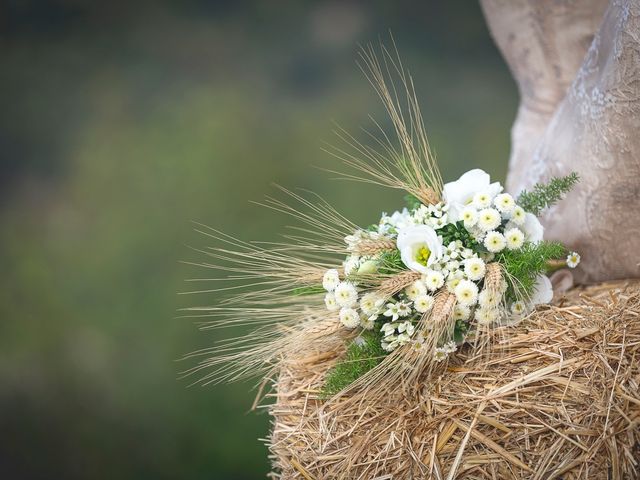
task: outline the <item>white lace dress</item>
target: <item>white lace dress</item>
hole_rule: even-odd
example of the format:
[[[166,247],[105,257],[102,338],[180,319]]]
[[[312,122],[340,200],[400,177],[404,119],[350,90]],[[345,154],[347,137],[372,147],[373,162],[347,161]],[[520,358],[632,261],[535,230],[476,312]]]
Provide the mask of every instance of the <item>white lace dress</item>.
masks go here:
[[[546,212],[542,220],[546,228],[545,238],[561,240],[580,253],[583,260],[574,275],[581,283],[617,278],[640,277],[640,0],[566,0],[481,0],[487,22],[517,81],[521,96],[521,103],[512,132],[512,148],[507,185],[512,194],[554,176],[565,175],[575,170],[582,177],[579,186],[561,203]]]

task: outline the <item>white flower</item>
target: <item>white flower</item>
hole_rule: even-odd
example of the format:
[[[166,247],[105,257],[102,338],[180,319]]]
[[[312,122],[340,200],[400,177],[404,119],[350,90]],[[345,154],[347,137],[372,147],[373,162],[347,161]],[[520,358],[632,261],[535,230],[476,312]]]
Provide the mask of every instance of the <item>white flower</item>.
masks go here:
[[[509,250],[515,250],[521,248],[524,242],[525,237],[523,232],[519,229],[514,227],[515,228],[511,228],[504,233],[504,236],[506,241],[506,245]]]
[[[485,231],[489,231],[493,230],[498,227],[501,223],[501,217],[499,213],[496,209],[490,208],[485,208],[479,212],[478,217],[478,221],[477,225],[481,230]]]
[[[414,325],[409,321],[405,321],[405,322],[400,323],[397,328],[397,329],[399,333],[405,333],[410,336],[414,333],[415,329]]]
[[[452,293],[454,293],[462,278],[461,278],[457,276],[450,275],[446,283],[447,290]]]
[[[325,295],[325,299],[324,299],[326,307],[329,311],[336,311],[340,308],[336,301],[335,295],[330,292]]]
[[[506,245],[506,241],[503,235],[496,231],[490,231],[486,236],[484,240],[484,245],[490,252],[495,253],[499,252],[504,249]]]
[[[480,308],[475,311],[475,318],[478,324],[484,325],[488,325],[496,321],[499,317],[499,311],[494,308]]]
[[[493,198],[489,192],[480,192],[475,194],[473,198],[472,203],[476,208],[481,209],[486,208],[490,206]]]
[[[434,360],[438,362],[440,362],[444,360],[448,357],[448,353],[445,349],[441,347],[437,347],[435,350],[434,355]]]
[[[576,252],[571,252],[567,257],[566,262],[568,267],[571,268],[576,268],[579,263],[581,259],[580,255]]]
[[[351,256],[348,258],[343,263],[343,267],[345,274],[346,275],[348,276],[355,272],[359,266],[360,260],[361,259],[357,256]]]
[[[478,302],[482,308],[495,308],[500,303],[501,297],[496,293],[487,289],[483,289],[480,293],[478,297]]]
[[[428,267],[442,256],[442,241],[433,228],[426,225],[417,225],[404,228],[398,231],[397,246],[400,251],[402,262],[410,269],[422,273],[426,273]]]
[[[423,280],[426,286],[429,291],[433,291],[437,290],[443,286],[444,282],[444,276],[441,272],[432,270],[428,270],[424,276],[423,275]]]
[[[429,311],[432,307],[435,299],[431,295],[423,294],[415,298],[414,303],[414,308],[417,312],[421,313],[425,313]]]
[[[527,309],[525,303],[522,301],[517,301],[512,303],[511,308],[511,313],[517,316],[521,316],[525,314],[526,314]]]
[[[509,193],[503,193],[496,196],[494,200],[494,204],[499,211],[503,214],[508,215],[512,213],[516,206],[515,202],[513,198]]]
[[[474,226],[477,222],[478,218],[478,213],[476,209],[472,206],[467,206],[460,212],[460,219],[463,220],[465,228],[470,228]]]
[[[405,317],[411,314],[411,310],[410,303],[404,302],[401,301],[396,304],[397,306],[397,310],[400,317]]]
[[[322,283],[324,289],[328,291],[333,291],[340,282],[339,276],[339,272],[334,269],[330,269],[325,272]]]
[[[489,175],[485,172],[479,169],[474,169],[465,173],[457,181],[446,183],[443,187],[443,201],[449,205],[449,217],[452,222],[460,221],[460,213],[464,207],[472,202],[475,194],[479,192],[486,192],[491,199],[496,195],[502,191],[502,187],[498,182],[491,184]]]
[[[466,259],[464,263],[464,269],[465,273],[470,280],[476,281],[480,280],[484,277],[486,270],[485,264],[483,260],[479,258],[475,257]]]
[[[360,318],[357,311],[351,308],[342,308],[339,315],[340,321],[345,327],[349,328],[353,328],[357,327],[360,323]]]
[[[426,294],[427,290],[426,285],[420,279],[405,288],[405,293],[410,301],[415,301],[416,298],[421,295]]]
[[[456,305],[454,308],[454,314],[453,312],[454,320],[468,320],[470,316],[472,310],[468,307],[463,305]]]
[[[364,295],[360,301],[360,307],[363,313],[369,316],[373,316],[379,313],[381,307],[384,302],[384,299],[374,292],[371,292]]]
[[[526,213],[522,229],[524,231],[526,240],[535,243],[540,242],[543,238],[544,228],[541,224],[536,216],[530,213]]]
[[[349,282],[340,282],[336,287],[334,291],[336,301],[339,306],[344,307],[352,307],[356,305],[358,298],[357,290],[353,284]]]
[[[537,276],[536,281],[533,292],[530,299],[530,303],[534,306],[540,304],[546,304],[550,303],[553,298],[553,290],[551,282],[546,275],[541,274]]]
[[[383,324],[380,330],[385,335],[383,336],[388,337],[394,334],[396,329],[397,325],[396,323],[387,323]]]
[[[523,208],[519,206],[516,205],[510,217],[511,221],[518,225],[522,225],[524,223],[525,219],[525,212]]]
[[[455,289],[455,295],[457,300],[461,305],[470,306],[475,304],[477,300],[478,296],[478,289],[477,285],[473,282],[469,280],[461,280]]]
[[[363,328],[367,330],[371,330],[373,329],[375,325],[375,321],[374,317],[369,316],[365,315],[361,315],[360,318],[360,324]]]
[[[457,346],[455,342],[454,341],[450,341],[443,345],[443,349],[448,353],[453,353],[457,350]]]

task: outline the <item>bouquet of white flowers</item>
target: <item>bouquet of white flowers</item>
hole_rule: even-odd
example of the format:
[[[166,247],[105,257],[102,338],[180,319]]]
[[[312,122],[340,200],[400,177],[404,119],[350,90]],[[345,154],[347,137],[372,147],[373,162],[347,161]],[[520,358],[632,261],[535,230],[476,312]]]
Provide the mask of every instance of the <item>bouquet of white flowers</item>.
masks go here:
[[[305,224],[296,235],[287,235],[288,242],[269,246],[243,242],[211,229],[206,232],[229,245],[206,252],[220,262],[205,266],[231,272],[228,279],[243,291],[215,307],[207,307],[207,316],[224,317],[212,325],[261,324],[254,333],[216,348],[215,354],[196,369],[214,367],[205,378],[212,381],[231,379],[275,368],[287,352],[304,348],[306,342],[320,342],[320,338],[295,337],[301,326],[322,325],[327,333],[346,328],[351,355],[328,375],[324,395],[331,396],[349,387],[386,388],[399,382],[410,383],[452,355],[465,342],[482,349],[487,329],[519,321],[538,304],[551,302],[552,290],[547,272],[562,266],[575,267],[581,258],[557,242],[546,242],[537,214],[561,198],[578,180],[576,173],[541,184],[515,198],[481,169],[470,170],[457,180],[443,185],[437,163],[430,151],[412,84],[399,62],[384,50],[384,64],[370,50],[363,52],[364,72],[382,99],[395,127],[397,143],[382,131],[379,151],[340,130],[339,137],[351,147],[330,150],[360,173],[345,176],[406,191],[407,207],[390,215],[382,214],[379,222],[363,229],[355,226],[322,200],[315,202],[285,190],[303,209],[269,197],[264,205],[294,216]],[[404,89],[403,101],[395,88],[387,88],[387,75],[395,71]]]

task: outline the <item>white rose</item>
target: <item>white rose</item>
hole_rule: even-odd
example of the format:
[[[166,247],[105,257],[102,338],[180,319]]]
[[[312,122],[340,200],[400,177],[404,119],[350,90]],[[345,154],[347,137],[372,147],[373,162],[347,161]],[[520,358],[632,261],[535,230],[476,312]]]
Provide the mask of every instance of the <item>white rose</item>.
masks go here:
[[[523,231],[525,235],[527,241],[535,243],[542,241],[544,232],[544,228],[536,216],[531,213],[526,213],[525,215],[524,224],[520,227]]]
[[[443,188],[443,199],[445,203],[449,204],[449,214],[450,220],[454,222],[460,220],[460,213],[465,206],[471,203],[475,194],[482,192],[486,193],[492,199],[503,190],[499,182],[490,183],[490,175],[480,169],[473,169],[462,175],[458,180],[445,184]]]
[[[411,270],[422,273],[427,273],[428,267],[442,256],[443,248],[441,240],[434,229],[426,225],[417,225],[404,228],[399,231],[397,239],[397,246],[400,251],[403,263]]]

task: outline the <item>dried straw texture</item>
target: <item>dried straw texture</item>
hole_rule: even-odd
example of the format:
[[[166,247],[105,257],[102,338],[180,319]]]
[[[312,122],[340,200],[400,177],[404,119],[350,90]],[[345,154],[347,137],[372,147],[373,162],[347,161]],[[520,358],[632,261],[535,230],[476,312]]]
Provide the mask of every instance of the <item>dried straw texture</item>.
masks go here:
[[[361,391],[351,391],[328,402],[317,398],[327,370],[340,358],[345,348],[337,337],[331,350],[306,351],[283,362],[276,384],[275,403],[267,407],[274,418],[271,437],[268,441],[275,473],[270,476],[280,479],[418,479],[623,479],[640,478],[640,282],[601,285],[571,292],[558,304],[537,312],[516,326],[495,331],[495,347],[479,357],[465,348],[431,377],[421,379],[421,389],[416,393],[398,392],[374,401]]]

